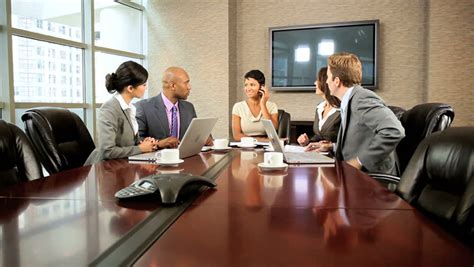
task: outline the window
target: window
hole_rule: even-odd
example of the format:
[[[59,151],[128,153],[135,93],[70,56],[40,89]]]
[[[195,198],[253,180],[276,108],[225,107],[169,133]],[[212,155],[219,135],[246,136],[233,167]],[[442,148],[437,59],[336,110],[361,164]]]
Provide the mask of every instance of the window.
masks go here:
[[[82,95],[84,90],[81,76],[81,83],[72,85],[71,90],[81,92],[80,97],[67,97],[69,98],[60,97],[56,98],[40,94],[37,92],[46,92],[46,90],[36,90],[30,93],[31,82],[30,75],[37,74],[36,80],[35,87],[48,88],[51,83],[56,83],[56,63],[59,64],[61,73],[66,73],[66,66],[68,65],[77,69],[77,74],[82,75],[82,64],[75,61],[65,63],[61,63],[60,59],[52,57],[43,57],[36,55],[30,55],[24,50],[18,50],[18,47],[22,47],[38,49],[50,51],[52,56],[55,50],[63,52],[67,48],[79,54],[81,49],[63,46],[46,42],[33,40],[21,37],[13,36],[13,50],[13,66],[15,70],[14,74],[15,96],[15,102],[37,102],[74,103],[82,103],[83,99]],[[61,84],[65,85],[67,77],[62,75]],[[36,68],[33,68],[32,62],[36,62]],[[41,75],[37,73],[37,69],[41,69]],[[49,66],[45,70],[43,66]]]
[[[141,60],[125,57],[112,55],[107,53],[95,52],[95,58],[96,64],[95,71],[96,102],[101,103],[105,102],[110,96],[110,95],[105,87],[105,76],[109,73],[115,72],[118,66],[123,62],[131,60],[136,62],[142,64]]]
[[[70,37],[64,33],[70,28],[77,30],[81,32],[82,19],[81,4],[81,0],[55,1],[57,0],[16,0],[11,2],[12,16],[12,27],[35,32],[56,37],[68,39],[76,41],[82,41],[82,35]],[[46,30],[42,26],[47,23]]]
[[[143,53],[143,8],[141,1],[119,0],[93,0],[95,9],[91,17],[82,11],[90,9],[90,1],[74,0],[63,1],[51,0],[17,0],[13,1],[0,1],[0,9],[7,12],[12,26],[4,25],[0,28],[0,47],[7,47],[11,38],[11,49],[5,50],[13,54],[0,57],[0,66],[8,66],[4,69],[0,68],[1,78],[6,77],[6,86],[0,87],[0,117],[22,127],[22,121],[18,119],[27,108],[52,104],[75,110],[80,114],[94,137],[95,114],[85,110],[90,109],[98,110],[102,101],[110,97],[104,89],[104,73],[113,72],[124,60],[132,60],[142,63],[145,57]],[[90,25],[93,20],[98,39],[94,46],[87,42],[96,36],[93,31],[84,27]],[[3,99],[13,99],[12,109],[1,109]],[[85,79],[92,76],[94,71],[101,76],[93,83],[86,83]],[[13,73],[11,81],[8,77],[7,72]],[[122,34],[124,29],[129,29],[130,33]],[[12,58],[12,63],[8,62],[8,58]],[[100,55],[97,59],[93,55]]]

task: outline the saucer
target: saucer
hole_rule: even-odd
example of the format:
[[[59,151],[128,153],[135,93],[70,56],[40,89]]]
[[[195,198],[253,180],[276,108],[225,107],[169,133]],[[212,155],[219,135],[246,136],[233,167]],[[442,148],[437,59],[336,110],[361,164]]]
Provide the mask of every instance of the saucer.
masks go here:
[[[262,163],[258,163],[258,167],[259,167],[261,171],[270,171],[283,170],[287,168],[289,164],[283,163],[280,165],[269,165],[264,162],[260,162]]]
[[[257,146],[256,144],[251,144],[245,145],[240,143],[236,145],[241,148],[253,148]]]
[[[179,160],[171,162],[163,162],[159,160],[156,161],[156,165],[157,164],[164,166],[172,166],[177,165],[185,161],[183,159],[179,159]]]

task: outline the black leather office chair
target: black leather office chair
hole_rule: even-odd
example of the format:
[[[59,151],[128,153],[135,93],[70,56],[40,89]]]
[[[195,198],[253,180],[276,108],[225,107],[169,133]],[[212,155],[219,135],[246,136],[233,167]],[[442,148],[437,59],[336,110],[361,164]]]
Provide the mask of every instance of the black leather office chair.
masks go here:
[[[396,149],[399,162],[400,172],[403,173],[410,159],[420,142],[425,138],[435,132],[443,130],[450,126],[454,118],[454,112],[451,106],[443,103],[426,103],[417,105],[403,113],[400,120],[405,130],[405,138],[402,139]]]
[[[474,127],[461,127],[457,128],[449,128],[441,132],[435,133],[423,140],[412,157],[395,191],[398,195],[436,221],[450,231],[474,244]]]
[[[83,165],[90,153],[94,150],[95,146],[93,141],[83,121],[75,114],[66,109],[62,108],[45,107],[32,109],[26,111],[22,118],[25,124],[26,133],[33,145],[45,169],[51,174]]]
[[[396,116],[399,120],[400,120],[403,114],[406,110],[404,108],[396,106],[388,106],[388,107]]]
[[[40,164],[28,139],[24,132],[15,125],[6,122],[0,119],[0,187],[8,186],[20,182],[36,179],[42,177],[42,170]]]
[[[290,114],[281,109],[278,109],[278,127],[277,132],[280,138],[289,138],[290,136],[290,132],[291,116]]]
[[[396,151],[400,173],[402,174],[416,149],[419,143],[425,138],[435,132],[441,131],[450,126],[454,118],[454,112],[451,106],[443,103],[426,103],[417,105],[410,109],[403,112],[403,109],[395,106],[388,106],[399,118],[405,130],[405,136],[396,147]],[[388,175],[371,173],[370,175],[384,184],[396,184],[400,179],[399,177]]]

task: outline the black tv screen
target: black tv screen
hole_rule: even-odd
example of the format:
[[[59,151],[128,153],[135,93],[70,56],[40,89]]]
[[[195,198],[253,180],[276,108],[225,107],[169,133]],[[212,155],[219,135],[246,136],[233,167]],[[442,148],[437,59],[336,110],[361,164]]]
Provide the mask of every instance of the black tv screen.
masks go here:
[[[377,86],[377,44],[378,20],[366,21],[342,23],[324,24],[292,27],[276,28],[269,28],[270,34],[271,60],[272,90],[291,91],[314,91],[314,82],[316,78],[316,74],[321,67],[327,66],[327,58],[332,54],[338,52],[348,52],[356,54],[362,62],[362,85],[369,89],[375,89]]]

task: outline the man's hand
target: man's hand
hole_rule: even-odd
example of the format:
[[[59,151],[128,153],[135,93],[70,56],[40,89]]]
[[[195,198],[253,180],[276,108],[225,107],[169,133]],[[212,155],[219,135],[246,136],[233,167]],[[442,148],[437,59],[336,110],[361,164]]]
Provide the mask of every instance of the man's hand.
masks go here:
[[[158,144],[159,148],[177,148],[179,144],[180,141],[177,138],[173,137],[169,137],[164,139],[163,139],[159,141],[158,140]]]
[[[208,146],[213,146],[213,140],[212,136],[209,136],[207,140],[206,141],[205,145]]]

